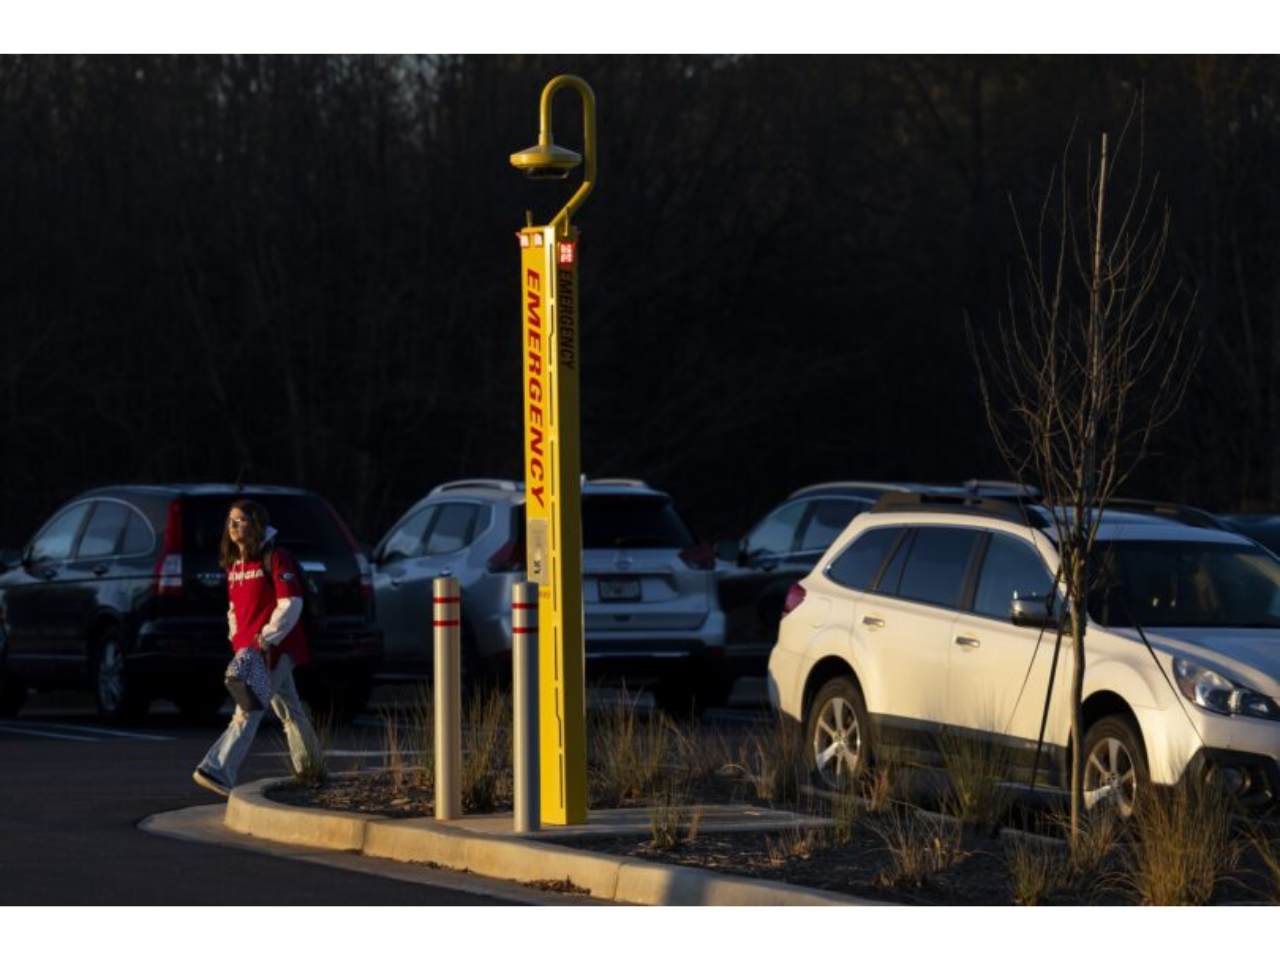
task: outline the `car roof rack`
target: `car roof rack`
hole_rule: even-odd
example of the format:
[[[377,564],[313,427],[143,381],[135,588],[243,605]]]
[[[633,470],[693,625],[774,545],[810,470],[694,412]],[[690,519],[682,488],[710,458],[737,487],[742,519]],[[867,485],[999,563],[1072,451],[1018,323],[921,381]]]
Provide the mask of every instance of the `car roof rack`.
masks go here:
[[[472,489],[476,488],[514,492],[520,489],[521,485],[514,481],[506,479],[484,478],[475,478],[448,482],[439,485],[430,491],[432,495],[459,489]]]
[[[977,478],[971,478],[964,481],[962,485],[965,491],[972,495],[990,499],[1021,499],[1029,501],[1035,501],[1041,498],[1042,494],[1039,488],[1030,484],[1001,480],[989,480]]]
[[[602,478],[594,477],[589,477],[585,474],[582,474],[582,484],[626,486],[640,488],[650,489],[649,484],[642,480],[635,478],[607,477]]]
[[[891,492],[883,495],[872,508],[871,513],[912,512],[943,512],[974,516],[987,516],[1041,529],[1047,528],[1051,522],[1050,518],[1039,511],[1028,509],[1028,504],[1019,500],[986,498],[960,494],[932,492]]]
[[[855,496],[869,495],[873,499],[886,492],[904,492],[923,491],[932,489],[929,485],[917,483],[849,480],[847,481],[830,481],[806,486],[793,491],[787,498],[792,498],[825,492],[838,493],[844,491],[855,491],[849,494]]]
[[[1190,526],[1202,528],[1234,531],[1233,526],[1207,511],[1181,504],[1130,498],[1113,498],[1105,505],[1109,508],[1115,508],[1126,512],[1151,514]]]

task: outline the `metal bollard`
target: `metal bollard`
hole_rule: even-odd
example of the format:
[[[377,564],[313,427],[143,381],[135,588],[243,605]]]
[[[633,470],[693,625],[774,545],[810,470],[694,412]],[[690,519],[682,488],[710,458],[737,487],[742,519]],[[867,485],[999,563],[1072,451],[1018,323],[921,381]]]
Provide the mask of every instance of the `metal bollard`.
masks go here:
[[[435,714],[435,819],[443,821],[462,817],[461,784],[461,663],[460,634],[461,616],[459,583],[454,577],[438,577],[433,581]]]
[[[519,833],[540,831],[540,807],[538,673],[538,585],[525,582],[513,584],[512,627],[514,729],[514,830]]]

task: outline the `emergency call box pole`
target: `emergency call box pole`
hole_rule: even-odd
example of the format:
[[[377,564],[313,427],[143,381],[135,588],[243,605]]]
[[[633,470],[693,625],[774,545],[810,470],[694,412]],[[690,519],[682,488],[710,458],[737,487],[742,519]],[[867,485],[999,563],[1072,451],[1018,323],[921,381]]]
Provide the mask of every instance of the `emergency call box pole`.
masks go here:
[[[523,401],[527,568],[529,581],[538,585],[539,654],[540,805],[542,823],[562,825],[587,822],[585,647],[582,572],[578,301],[578,232],[569,221],[595,184],[595,99],[591,88],[580,78],[560,75],[544,87],[541,104],[541,130],[538,145],[511,156],[512,164],[535,178],[563,178],[584,159],[553,143],[551,127],[551,100],[566,85],[580,93],[584,110],[585,176],[576,193],[550,224],[520,229]]]

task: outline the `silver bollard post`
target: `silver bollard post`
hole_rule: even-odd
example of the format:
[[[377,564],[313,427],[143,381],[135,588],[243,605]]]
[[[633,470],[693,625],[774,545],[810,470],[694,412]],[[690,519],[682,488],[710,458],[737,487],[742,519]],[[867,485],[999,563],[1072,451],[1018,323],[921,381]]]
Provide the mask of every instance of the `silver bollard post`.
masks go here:
[[[439,577],[433,581],[434,670],[435,732],[435,819],[443,822],[462,817],[461,784],[461,661],[460,638],[461,615],[459,583],[455,578]]]
[[[521,582],[513,585],[512,628],[514,727],[514,830],[519,833],[540,831],[540,761],[538,689],[538,585]]]

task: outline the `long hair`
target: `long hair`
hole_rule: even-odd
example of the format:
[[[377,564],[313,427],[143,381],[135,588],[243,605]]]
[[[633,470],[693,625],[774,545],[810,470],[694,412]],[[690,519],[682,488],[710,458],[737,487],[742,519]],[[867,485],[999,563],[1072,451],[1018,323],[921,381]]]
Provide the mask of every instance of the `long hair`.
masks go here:
[[[225,570],[241,559],[248,561],[260,559],[269,519],[268,511],[261,503],[247,499],[241,499],[232,503],[227,513],[228,519],[232,510],[240,510],[249,521],[242,529],[244,533],[244,557],[241,557],[240,549],[231,538],[228,525],[224,522],[219,554],[219,565]]]

